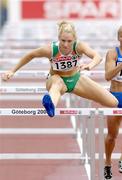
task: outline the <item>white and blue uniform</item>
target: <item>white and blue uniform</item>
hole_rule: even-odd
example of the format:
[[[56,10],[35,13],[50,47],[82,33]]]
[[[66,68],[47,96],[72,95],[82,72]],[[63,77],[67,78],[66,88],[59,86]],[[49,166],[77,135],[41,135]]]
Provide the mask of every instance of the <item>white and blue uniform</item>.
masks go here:
[[[118,107],[121,108],[122,108],[122,92],[111,92],[117,99],[119,102]],[[116,66],[120,63],[122,63],[122,57],[121,53],[118,46],[117,48],[116,46],[117,57],[116,62]],[[122,69],[112,80],[119,81],[117,82],[122,82]]]
[[[116,47],[117,57],[116,62],[116,66],[120,63],[122,63],[122,56],[120,52],[119,47]],[[111,80],[113,80],[117,81],[122,82],[122,70]]]

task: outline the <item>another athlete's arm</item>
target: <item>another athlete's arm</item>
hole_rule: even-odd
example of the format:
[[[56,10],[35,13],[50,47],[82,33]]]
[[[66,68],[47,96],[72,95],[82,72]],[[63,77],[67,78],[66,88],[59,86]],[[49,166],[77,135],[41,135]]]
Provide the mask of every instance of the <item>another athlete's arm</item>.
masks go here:
[[[105,78],[108,82],[110,80],[118,74],[122,69],[122,63],[119,63],[116,67],[116,64],[117,54],[115,49],[112,49],[108,51],[106,55],[105,68]]]
[[[79,54],[83,54],[83,53],[87,56],[92,59],[92,62],[91,62],[87,65],[86,66],[88,70],[89,70],[93,68],[100,63],[102,59],[100,55],[98,54],[100,53],[98,53],[87,45],[87,44],[83,42],[84,43],[80,42],[79,42],[77,46],[77,51]]]

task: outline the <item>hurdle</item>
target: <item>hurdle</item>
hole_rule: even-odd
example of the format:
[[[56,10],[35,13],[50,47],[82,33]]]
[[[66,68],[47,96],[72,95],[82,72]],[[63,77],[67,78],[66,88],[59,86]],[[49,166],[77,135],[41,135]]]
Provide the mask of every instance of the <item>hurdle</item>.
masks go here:
[[[33,70],[29,71],[31,70],[26,71],[28,70],[24,71],[23,69],[23,71],[19,71],[15,73],[15,78],[35,78],[39,77],[37,78],[42,77],[40,78],[45,77],[46,77],[49,72],[48,70],[40,70],[42,71],[36,70],[37,71]],[[0,70],[0,74],[2,74],[6,72],[5,70]]]
[[[56,116],[60,115],[72,116],[73,115],[80,117],[82,122],[82,116],[88,116],[90,124],[89,125],[90,128],[87,129],[87,134],[89,131],[89,137],[91,141],[90,142],[89,146],[86,146],[90,149],[88,157],[87,157],[89,161],[90,165],[90,170],[91,168],[90,175],[90,180],[94,180],[95,178],[95,131],[94,126],[95,128],[94,120],[94,116],[98,115],[99,117],[99,158],[99,174],[100,180],[103,180],[103,176],[104,158],[104,138],[103,133],[104,129],[103,116],[110,115],[118,116],[122,115],[122,110],[118,108],[97,108],[99,109],[93,108],[57,108],[56,111]],[[38,154],[20,154],[22,153],[16,154],[0,154],[0,160],[11,159],[61,159],[66,159],[71,160],[69,159],[74,159],[86,160],[86,156],[83,156],[82,152],[78,153],[61,153],[57,154],[57,155],[53,153],[49,153],[45,154],[46,153]],[[0,108],[0,115],[3,116],[43,116],[47,115],[45,111],[45,109],[35,108],[4,108]],[[3,133],[4,134],[6,132],[0,132],[1,134]],[[34,112],[36,113],[31,113]]]
[[[17,94],[21,93],[25,94],[23,93],[30,94],[31,93],[32,94],[36,94],[40,93],[41,94],[46,92],[46,87],[44,86],[39,87],[41,86],[15,86],[17,87],[13,86],[1,86],[0,88],[0,92],[1,94],[5,94],[10,93],[11,94],[12,93]]]
[[[74,115],[80,117],[82,122],[82,116],[86,116],[90,117],[89,122],[91,123],[87,131],[89,131],[89,138],[92,137],[91,139],[91,143],[89,144],[89,148],[91,145],[91,149],[89,153],[88,159],[91,165],[91,172],[90,176],[91,180],[94,180],[95,176],[95,163],[94,165],[95,157],[95,149],[94,128],[94,117],[95,115],[99,115],[99,128],[100,126],[99,133],[99,177],[101,177],[101,179],[99,180],[102,180],[103,175],[104,157],[104,139],[103,134],[104,129],[103,116],[109,115],[113,115],[118,116],[122,115],[122,110],[117,108],[97,108],[99,109],[91,108],[68,108],[66,109],[62,108],[58,109],[57,107],[56,111],[56,115]],[[47,159],[47,155],[49,155],[48,159],[75,159],[86,160],[86,156],[82,156],[84,155],[80,153],[73,154],[75,153],[65,154],[63,154],[61,153],[57,155],[53,154],[29,154],[29,155],[18,153],[20,154],[10,154],[12,155],[6,154],[2,154],[0,155],[0,159],[4,160],[5,159],[23,159],[21,158],[28,159]],[[37,115],[40,116],[47,115],[44,109],[36,108],[12,108],[14,109],[8,108],[0,108],[0,116],[31,116],[29,115],[33,116]],[[0,134],[12,133],[15,134],[18,133],[12,129],[6,129],[4,130],[0,129]],[[37,128],[37,132],[34,129],[33,133],[40,133],[41,134],[46,133],[44,132],[38,131],[38,129]],[[23,133],[20,129],[18,132],[19,134]],[[27,130],[25,130],[24,134],[28,134],[30,133],[25,131]],[[92,116],[91,114],[92,112]]]
[[[84,128],[86,125],[84,125],[86,116],[85,117],[81,116],[77,116],[80,117],[81,123],[83,122],[83,127],[81,127],[82,134],[83,140],[83,154],[89,157],[95,157],[95,159],[99,159],[99,164],[98,162],[99,168],[98,175],[100,179],[101,180],[102,180],[105,178],[103,177],[104,173],[104,160],[105,156],[104,143],[104,132],[105,134],[104,127],[104,122],[103,117],[106,116],[122,116],[122,110],[118,108],[97,108],[92,114],[92,118],[88,114],[87,118],[89,118],[87,124],[87,132],[86,131]],[[95,131],[95,125],[94,118],[97,114],[98,118],[98,124],[99,128],[97,133],[99,133],[98,140],[98,144],[99,152],[97,157],[97,154],[95,152],[95,138],[94,135],[96,133]],[[91,165],[91,172],[95,172],[95,166],[94,162],[90,161],[90,158],[88,158],[88,160]],[[119,158],[121,154],[119,152],[117,157],[119,160]],[[86,136],[86,135],[88,132],[88,140]],[[92,140],[90,143],[91,138],[89,137],[92,136]],[[114,157],[114,153],[112,157],[113,159]],[[94,130],[90,130],[93,128]],[[121,131],[120,133],[122,133]],[[91,147],[91,151],[90,149]],[[95,153],[95,155],[93,154]],[[92,159],[93,161],[93,158]]]
[[[99,111],[97,112],[99,115],[99,128],[100,126],[99,131],[99,135],[100,133],[99,138],[99,169],[101,169],[101,171],[99,171],[99,176],[102,177],[103,173],[103,169],[104,163],[103,158],[104,160],[105,154],[103,153],[104,151],[104,145],[103,147],[104,143],[104,136],[103,138],[104,130],[104,123],[102,123],[104,115],[105,116],[122,116],[122,110],[119,108],[98,108],[97,110]],[[120,155],[120,153],[118,158],[119,160]]]
[[[64,115],[67,115],[76,116],[78,121],[82,122],[83,120],[84,122],[86,117],[89,118],[88,122],[89,122],[87,130],[83,129],[84,125],[79,128],[79,127],[77,124],[75,131],[71,129],[68,131],[66,130],[65,132],[60,130],[59,133],[79,135],[78,134],[80,129],[80,135],[83,139],[83,152],[79,154],[75,154],[77,155],[75,157],[71,152],[67,158],[70,159],[71,157],[75,159],[81,159],[82,162],[88,160],[89,163],[91,168],[91,172],[92,172],[90,176],[92,176],[93,172],[95,172],[95,164],[94,159],[95,161],[95,154],[94,156],[95,150],[95,149],[93,145],[95,140],[94,138],[94,134],[95,132],[91,130],[95,128],[93,118],[95,115],[99,115],[99,117],[101,120],[99,122],[99,128],[100,126],[99,133],[99,157],[98,157],[100,161],[99,162],[99,177],[103,177],[104,153],[103,155],[104,150],[103,145],[104,144],[103,133],[104,128],[103,121],[103,116],[106,115],[121,115],[121,113],[122,113],[120,109],[114,109],[114,110],[107,108],[97,108],[99,109],[94,109],[95,112],[92,111],[93,115],[89,114],[87,115],[83,113],[82,115],[81,111],[82,112],[79,108],[78,111],[72,111],[74,109],[70,109],[71,111],[68,115],[69,111],[66,111]],[[5,116],[8,112],[11,114],[7,114],[14,116],[13,114],[15,113],[16,109],[15,107],[14,110],[12,114],[10,113],[10,109],[5,109],[9,111],[3,112],[3,109],[0,109],[0,110],[2,113],[0,113],[1,116]],[[11,133],[16,134],[16,131],[12,131],[12,129],[5,129],[4,132],[1,128],[0,133],[1,134]],[[36,116],[40,114],[43,115],[47,115],[44,109],[43,109],[37,108],[39,109],[31,109],[34,110],[39,110],[38,114],[37,111],[35,114]],[[44,130],[38,129],[36,133],[36,130],[30,131],[34,134],[41,134],[45,133],[46,135],[46,130]],[[29,132],[27,129],[24,131],[19,129],[18,133],[21,134],[29,134]],[[46,156],[39,153],[37,157],[35,154],[35,158],[39,157],[41,160],[41,156],[43,158]],[[56,158],[60,158],[59,159],[63,158],[63,154],[59,154],[60,157],[58,157],[58,154]],[[50,154],[49,155],[49,159],[54,159],[54,156]],[[28,111],[31,113],[27,115],[32,115],[34,116],[32,113],[32,111]],[[21,155],[16,157],[21,158],[23,154],[19,154]],[[9,160],[9,155],[5,154],[7,155],[3,157],[7,157]],[[10,89],[15,87],[11,87],[9,90],[8,88],[8,92],[10,92]],[[39,92],[40,94],[41,90],[41,89],[37,91],[37,93]],[[84,152],[84,143],[86,147]],[[23,113],[22,115],[26,116],[23,111]],[[60,111],[58,112],[57,110],[57,116]],[[17,115],[21,115],[21,111],[20,110],[20,114]],[[51,134],[52,132],[53,131],[48,132]],[[86,139],[86,135],[87,137],[87,141],[85,141]],[[34,156],[31,158],[34,159]],[[90,139],[92,136],[92,140]],[[14,157],[14,155],[10,157]],[[90,157],[92,157],[92,161],[91,159]],[[44,93],[44,91],[41,92]],[[85,110],[85,108],[82,109]],[[59,134],[58,133],[54,133],[57,134]],[[103,178],[99,179],[102,180],[102,179]],[[92,147],[91,149],[89,148]],[[41,113],[40,111],[41,109]]]
[[[53,153],[31,154],[28,155],[19,153],[20,154],[8,154],[4,153],[0,154],[0,160],[11,159],[70,159],[68,160],[76,159],[81,160],[81,162],[86,160],[86,156],[84,156],[83,157],[82,152],[78,153],[61,153],[57,154]],[[0,108],[0,116],[38,116],[43,116],[47,115],[45,109],[35,108]],[[92,115],[93,113],[94,115],[95,110],[94,108],[88,109],[90,108],[82,108],[84,109],[78,108],[57,108],[56,111],[56,115],[71,116],[73,115],[78,116],[90,116],[94,119]],[[90,174],[90,179],[93,180],[95,179],[95,155],[93,151],[95,149],[91,149],[91,157],[88,157],[90,162],[91,169]],[[90,135],[91,139],[94,133],[94,129],[92,127],[91,129],[91,137]],[[7,132],[7,129],[5,129],[4,133],[4,135],[6,130]],[[0,133],[2,134],[3,132],[1,131]],[[90,141],[93,142],[93,139]],[[10,128],[9,131],[10,133]],[[92,123],[92,120],[91,121]]]
[[[49,72],[49,70],[40,70],[42,71],[36,70],[30,70],[32,71],[28,70],[20,70],[22,71],[17,71],[15,74],[15,78],[28,78],[26,77],[33,78],[42,77],[47,76],[47,75]],[[95,75],[96,77],[96,73],[98,75],[102,75],[102,77],[105,73],[105,71],[103,70],[97,70],[91,71],[83,70],[85,71],[81,71],[81,75],[82,74],[90,76],[94,76]],[[5,70],[0,70],[0,74],[2,74],[6,72]]]
[[[4,84],[0,86],[0,99],[3,100],[24,100],[22,99],[27,100],[39,100],[41,98],[42,94],[46,93],[47,91],[45,86],[41,84],[39,86],[39,82],[37,85],[22,86],[18,85],[20,86],[12,86],[14,85],[8,86],[4,85]],[[67,100],[66,98],[66,101],[68,104],[71,103],[70,98],[72,99],[72,97],[71,95],[69,99],[69,95],[71,94],[66,94],[68,98]],[[85,106],[84,104],[84,107],[90,107],[90,104],[89,106],[87,102]],[[107,89],[109,89],[109,86],[104,86],[106,85],[102,86]],[[62,98],[64,99],[64,95]],[[85,105],[85,101],[83,101],[84,103]],[[76,101],[76,96],[75,99]],[[19,93],[19,97],[18,95]],[[76,106],[77,108],[77,105]]]

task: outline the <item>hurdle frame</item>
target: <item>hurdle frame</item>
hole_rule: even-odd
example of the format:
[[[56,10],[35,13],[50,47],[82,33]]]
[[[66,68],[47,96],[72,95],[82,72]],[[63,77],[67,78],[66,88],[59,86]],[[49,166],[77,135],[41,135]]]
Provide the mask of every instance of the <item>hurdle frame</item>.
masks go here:
[[[101,134],[99,137],[99,174],[100,180],[104,179],[103,178],[104,158],[104,148],[103,150],[104,144],[104,138],[103,134],[104,130],[104,123],[103,116],[109,115],[113,115],[118,116],[122,115],[122,110],[118,108],[57,108],[56,111],[56,116],[60,115],[67,116],[78,116],[81,120],[82,122],[82,117],[85,116],[87,116],[91,119],[87,120],[91,123],[89,123],[89,127],[87,127],[87,132],[89,136],[88,140],[89,139],[91,139],[90,144],[88,143],[90,151],[89,150],[88,158],[90,165],[90,180],[94,180],[95,178],[95,132],[95,128],[94,130],[95,124],[93,123],[95,123],[94,119],[95,115],[98,115],[99,119],[99,124],[100,128],[99,130],[99,134]],[[0,115],[3,116],[31,116],[29,115],[38,116],[43,116],[47,115],[44,109],[45,108],[0,108]],[[36,154],[38,155],[31,154],[31,159],[37,158],[42,159],[47,159],[47,155],[48,157],[48,159],[72,159],[86,160],[86,156],[83,155],[85,154],[78,153],[74,154],[76,153],[60,153],[56,155],[54,153],[50,154],[52,153],[44,154],[45,153],[41,154]],[[5,159],[20,159],[22,158],[22,154],[11,154],[10,158],[9,155],[10,154],[0,154],[0,159],[4,160]],[[34,110],[37,112],[35,115],[31,114],[23,113],[21,113],[26,111],[31,112]],[[25,159],[29,159],[30,156],[25,157],[25,155],[23,154]],[[13,109],[15,113],[16,112],[20,112],[19,114],[13,113]],[[38,114],[38,110],[39,112],[43,112],[40,114]]]
[[[3,116],[31,116],[29,115],[38,116],[48,115],[45,112],[44,108],[0,108],[0,115]],[[86,108],[57,108],[56,111],[56,115],[70,116],[74,115],[77,116],[90,116],[92,118],[94,115],[95,108],[90,108],[92,109]],[[80,151],[80,153],[60,153],[55,156],[55,154],[54,153],[38,154],[38,156],[35,156],[35,158],[39,157],[39,159],[44,159],[48,157],[48,159],[78,159],[85,162],[86,156],[83,157],[83,155]],[[93,152],[94,149],[92,149],[91,152],[92,157],[89,157],[91,170],[90,173],[90,180],[94,180],[95,178],[95,164],[94,160],[95,155],[93,156],[94,153]],[[21,159],[21,154],[13,154],[12,153],[10,157],[9,158],[9,154],[0,154],[0,159],[4,160],[5,159],[10,159],[14,158]],[[29,112],[37,111],[35,115],[32,114],[22,113],[21,112],[25,112],[26,109]],[[90,137],[92,138],[92,137],[94,133],[94,129],[92,127],[90,133],[92,133]],[[32,154],[31,159],[33,159],[34,158],[34,154]],[[38,111],[42,112],[42,114],[38,114]],[[19,112],[21,113],[17,114],[12,112]],[[30,157],[25,157],[25,155],[23,154],[25,158],[29,159],[28,158]],[[93,138],[92,141],[90,142],[93,142]],[[91,122],[93,122],[92,119]]]

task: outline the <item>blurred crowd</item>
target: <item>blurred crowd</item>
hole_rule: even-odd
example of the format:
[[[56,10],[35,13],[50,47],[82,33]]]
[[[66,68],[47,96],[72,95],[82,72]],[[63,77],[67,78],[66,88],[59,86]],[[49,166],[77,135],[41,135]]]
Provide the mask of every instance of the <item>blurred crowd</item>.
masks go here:
[[[5,23],[7,19],[7,0],[0,0],[0,30],[2,28]]]

